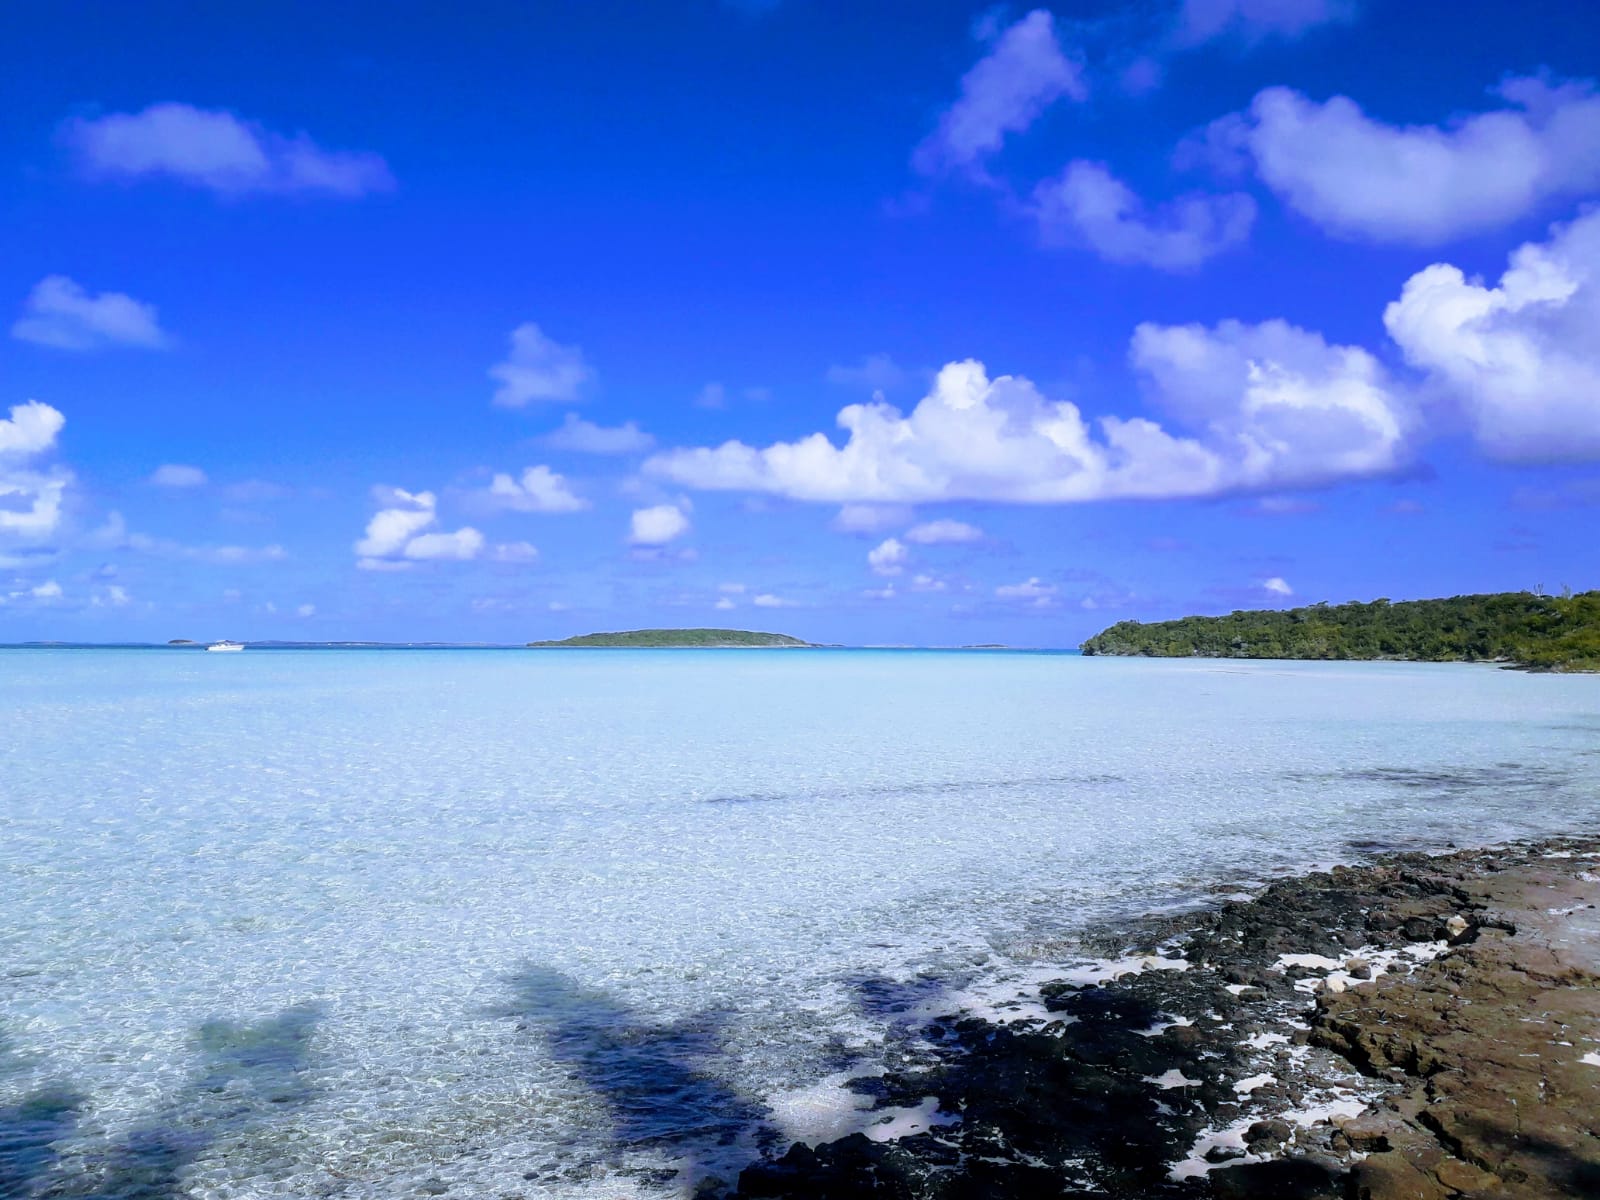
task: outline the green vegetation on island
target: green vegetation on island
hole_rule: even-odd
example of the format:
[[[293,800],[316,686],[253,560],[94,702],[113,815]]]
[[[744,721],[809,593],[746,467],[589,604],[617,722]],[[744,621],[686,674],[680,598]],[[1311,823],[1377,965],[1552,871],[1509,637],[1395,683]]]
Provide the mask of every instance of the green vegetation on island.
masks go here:
[[[1185,618],[1151,623],[1124,621],[1110,627],[1081,644],[1084,655],[1290,659],[1458,661],[1495,661],[1548,670],[1600,670],[1600,591],[1552,596],[1527,591],[1391,603],[1388,599],[1333,605],[1324,603],[1284,610],[1236,611],[1226,616]]]
[[[529,642],[529,648],[746,648],[807,647],[812,644],[787,635],[739,630],[698,628],[694,629],[651,629],[617,632],[603,632],[555,640]]]

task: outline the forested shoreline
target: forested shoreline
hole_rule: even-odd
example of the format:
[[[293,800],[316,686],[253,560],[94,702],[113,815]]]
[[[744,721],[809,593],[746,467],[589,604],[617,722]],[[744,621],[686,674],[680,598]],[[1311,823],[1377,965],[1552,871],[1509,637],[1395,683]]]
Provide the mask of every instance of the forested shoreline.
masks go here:
[[[1162,622],[1121,621],[1082,643],[1084,655],[1354,660],[1491,661],[1549,670],[1600,670],[1600,590],[1554,596],[1528,591],[1397,602],[1381,599],[1335,605],[1323,603],[1283,610],[1248,610],[1215,617],[1193,616]]]

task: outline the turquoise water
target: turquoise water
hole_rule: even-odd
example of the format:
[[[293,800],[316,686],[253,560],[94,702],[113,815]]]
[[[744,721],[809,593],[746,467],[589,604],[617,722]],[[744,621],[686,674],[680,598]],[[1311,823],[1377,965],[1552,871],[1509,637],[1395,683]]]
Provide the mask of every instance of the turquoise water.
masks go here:
[[[869,1069],[899,993],[1001,989],[1091,921],[1189,900],[1288,867],[1358,855],[1357,843],[1464,844],[1592,827],[1600,810],[1600,677],[1540,676],[1462,665],[1159,662],[1035,654],[904,652],[502,652],[7,650],[0,665],[0,1191],[57,1186],[104,1195],[393,1196],[446,1187],[450,1196],[571,1196],[678,1190],[697,1172],[726,1170],[763,1141],[837,1130],[850,1105],[828,1090],[842,1071]]]

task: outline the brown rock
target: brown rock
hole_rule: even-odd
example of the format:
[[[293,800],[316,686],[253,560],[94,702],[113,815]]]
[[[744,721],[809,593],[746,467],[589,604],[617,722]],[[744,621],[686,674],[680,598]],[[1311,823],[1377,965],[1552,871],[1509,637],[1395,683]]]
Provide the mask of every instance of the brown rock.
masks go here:
[[[1435,1169],[1435,1174],[1439,1181],[1447,1187],[1459,1192],[1472,1192],[1500,1188],[1500,1182],[1495,1176],[1459,1159],[1447,1159]]]
[[[1418,1168],[1404,1155],[1396,1150],[1372,1155],[1356,1165],[1353,1174],[1356,1200],[1446,1200],[1448,1193],[1438,1181]]]

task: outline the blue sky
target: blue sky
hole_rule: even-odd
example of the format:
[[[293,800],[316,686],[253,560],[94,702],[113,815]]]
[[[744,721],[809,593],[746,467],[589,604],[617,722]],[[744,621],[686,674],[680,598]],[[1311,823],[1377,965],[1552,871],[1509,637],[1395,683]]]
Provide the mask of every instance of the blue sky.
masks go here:
[[[1598,584],[1594,531],[1600,493],[1600,16],[1572,3],[1221,0],[1025,6],[656,0],[648,4],[309,5],[13,5],[0,40],[0,248],[0,641],[213,638],[524,640],[606,628],[718,624],[852,643],[1072,645],[1112,620],[1318,601]]]

